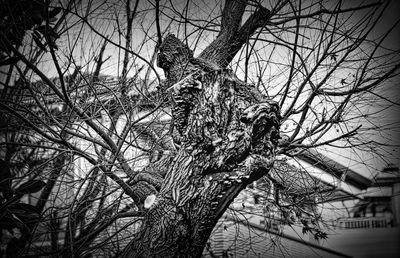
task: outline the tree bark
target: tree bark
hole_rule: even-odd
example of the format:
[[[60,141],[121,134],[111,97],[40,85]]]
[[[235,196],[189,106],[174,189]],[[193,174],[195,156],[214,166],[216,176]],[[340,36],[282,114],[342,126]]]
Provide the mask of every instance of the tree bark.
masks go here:
[[[221,25],[221,30],[216,39],[207,47],[203,51],[198,58],[215,64],[222,68],[227,67],[234,57],[244,44],[245,44],[258,28],[264,27],[270,19],[271,13],[268,9],[260,5],[252,15],[251,15],[241,27],[241,20],[247,1],[241,0],[226,1],[223,13]]]
[[[279,138],[280,115],[278,104],[267,99],[252,85],[242,82],[229,70],[224,69],[255,30],[266,23],[270,11],[261,7],[241,26],[241,19],[247,1],[235,0],[226,2],[223,14],[221,32],[214,42],[197,58],[193,58],[193,52],[173,35],[168,35],[161,45],[157,61],[157,65],[163,69],[167,78],[166,91],[171,95],[172,117],[172,137],[177,149],[175,157],[167,168],[157,168],[166,174],[159,193],[147,205],[147,210],[139,230],[125,249],[121,257],[200,257],[214,226],[236,196],[250,183],[267,174],[274,162],[275,151]]]
[[[220,217],[239,192],[248,184],[267,174],[273,163],[275,149],[278,141],[280,118],[277,104],[264,98],[253,86],[242,82],[229,70],[204,71],[211,67],[192,63],[188,57],[172,58],[166,52],[158,64],[167,70],[174,83],[178,77],[186,77],[170,87],[173,108],[172,115],[174,119],[173,128],[173,139],[178,147],[177,153],[167,170],[163,185],[145,216],[141,229],[124,253],[124,257],[199,257],[213,228]],[[169,65],[172,59],[186,62],[185,66],[191,68],[184,72]],[[182,43],[176,45],[180,49],[171,53],[190,53]],[[170,36],[165,42],[178,42]],[[178,76],[171,75],[175,71],[182,73]],[[193,72],[187,75],[188,70]],[[182,63],[173,65],[181,66]]]

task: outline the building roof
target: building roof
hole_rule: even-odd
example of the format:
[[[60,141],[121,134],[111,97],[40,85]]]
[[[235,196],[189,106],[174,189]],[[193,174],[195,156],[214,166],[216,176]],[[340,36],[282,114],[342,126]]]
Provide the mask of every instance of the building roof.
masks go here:
[[[309,149],[296,156],[304,161],[338,178],[344,178],[344,182],[345,182],[361,190],[363,190],[367,188],[371,185],[372,181],[349,168],[320,153],[314,149]]]
[[[371,187],[381,187],[392,186],[396,183],[400,183],[400,171],[398,167],[393,166],[389,166],[385,168],[382,171],[376,175],[372,181]]]

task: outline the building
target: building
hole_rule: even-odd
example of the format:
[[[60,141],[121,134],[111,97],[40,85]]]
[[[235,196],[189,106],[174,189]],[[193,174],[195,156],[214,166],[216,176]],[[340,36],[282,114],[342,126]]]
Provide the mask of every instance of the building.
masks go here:
[[[330,237],[323,245],[336,250],[340,250],[354,257],[400,257],[400,179],[400,173],[398,168],[394,167],[388,167],[384,169],[371,180],[370,186],[361,193],[362,199],[357,201],[347,217],[338,218]]]
[[[329,195],[324,195],[324,200],[316,201],[316,205],[323,215],[324,224],[319,223],[319,227],[327,234],[327,238],[315,238],[315,232],[305,231],[303,225],[296,218],[290,223],[276,211],[266,213],[265,208],[257,204],[258,193],[257,187],[248,189],[239,197],[234,207],[223,216],[216,227],[204,252],[204,257],[400,257],[400,230],[399,226],[400,186],[400,176],[399,169],[394,167],[386,168],[371,179],[366,178],[330,159],[314,151],[308,151],[299,156],[302,163],[312,165],[315,169],[319,169],[343,182],[333,185],[325,180],[319,180],[319,192],[329,191]],[[348,210],[339,214],[327,214],[322,208],[328,208]]]

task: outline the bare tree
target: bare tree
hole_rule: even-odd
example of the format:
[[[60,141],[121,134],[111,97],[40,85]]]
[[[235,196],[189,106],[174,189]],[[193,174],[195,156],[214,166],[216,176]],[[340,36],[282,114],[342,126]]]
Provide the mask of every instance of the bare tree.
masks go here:
[[[383,126],[376,126],[372,117],[398,103],[386,92],[398,74],[400,65],[399,51],[386,43],[399,22],[389,26],[381,35],[374,35],[387,11],[388,3],[351,3],[315,1],[272,1],[268,2],[233,0],[224,3],[157,1],[123,1],[100,1],[57,3],[64,14],[59,27],[42,31],[43,38],[36,39],[29,33],[16,43],[4,32],[0,33],[1,60],[13,60],[2,90],[1,115],[25,128],[12,130],[31,135],[44,144],[22,144],[27,148],[53,149],[61,157],[54,161],[60,168],[45,176],[46,183],[35,204],[42,215],[41,225],[46,224],[52,248],[42,252],[59,256],[84,256],[102,249],[104,253],[129,257],[163,256],[200,256],[216,223],[238,194],[251,183],[263,177],[288,189],[287,179],[295,177],[291,170],[275,160],[282,156],[295,157],[307,149],[328,146],[348,149],[355,151],[373,150],[378,154],[382,144],[369,136],[379,131],[384,135]],[[300,207],[296,192],[292,188],[287,191],[287,209],[295,210]],[[17,88],[19,99],[7,99],[5,92]],[[6,138],[5,148],[19,144],[13,138]],[[46,51],[41,58],[31,59],[38,51]],[[40,232],[39,224],[31,230],[32,236]],[[41,23],[49,28],[51,21],[47,18]],[[34,236],[22,246],[34,242]],[[51,41],[55,33],[60,39]],[[11,77],[20,83],[13,85]],[[37,42],[34,49],[30,39]]]

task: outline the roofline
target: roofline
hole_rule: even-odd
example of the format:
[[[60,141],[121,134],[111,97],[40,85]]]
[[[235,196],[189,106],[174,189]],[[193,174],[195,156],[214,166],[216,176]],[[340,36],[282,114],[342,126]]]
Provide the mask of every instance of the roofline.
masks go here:
[[[346,173],[344,180],[344,182],[357,188],[363,190],[367,188],[371,185],[372,182],[373,181],[359,174],[350,168],[346,167],[339,163],[318,152],[314,149],[309,149],[296,156],[298,158],[338,178],[341,178],[344,173]]]

